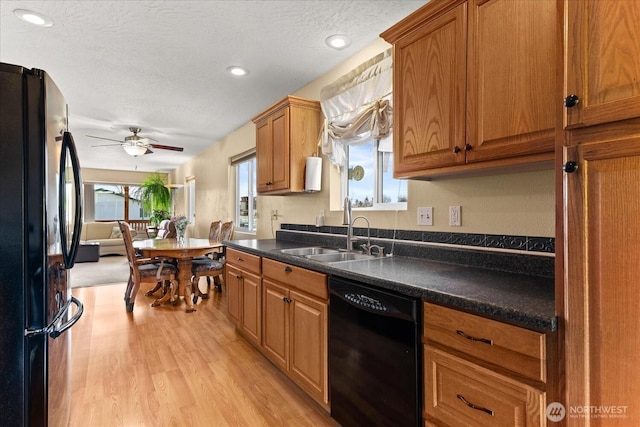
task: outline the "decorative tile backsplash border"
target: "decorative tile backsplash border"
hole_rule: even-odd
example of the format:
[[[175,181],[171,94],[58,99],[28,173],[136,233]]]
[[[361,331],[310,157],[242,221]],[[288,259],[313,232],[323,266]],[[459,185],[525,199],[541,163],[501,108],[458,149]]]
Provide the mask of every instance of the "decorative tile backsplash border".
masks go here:
[[[468,233],[434,232],[415,230],[396,230],[394,235],[394,230],[370,228],[371,238],[380,238],[410,241],[448,244],[481,248],[509,249],[534,252],[555,253],[555,237],[536,237],[501,235]],[[281,224],[281,229],[285,230],[346,235],[347,226],[326,226],[318,227],[314,225],[296,224]],[[357,237],[367,236],[367,229],[362,227],[354,227],[353,232]]]

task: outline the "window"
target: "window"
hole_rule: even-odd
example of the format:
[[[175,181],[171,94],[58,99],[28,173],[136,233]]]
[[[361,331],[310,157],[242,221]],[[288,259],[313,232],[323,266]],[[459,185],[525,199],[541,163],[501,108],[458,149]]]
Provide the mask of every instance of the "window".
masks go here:
[[[235,201],[236,209],[235,221],[236,229],[245,232],[255,233],[257,228],[257,219],[255,215],[256,205],[256,164],[255,151],[252,151],[232,160],[232,165],[235,169],[236,195]]]
[[[196,216],[195,196],[196,194],[196,182],[195,178],[191,177],[187,179],[187,202],[188,200],[187,217],[188,221],[192,224],[195,224]]]
[[[132,196],[137,191],[138,187],[134,186],[110,184],[94,184],[92,197],[93,201],[93,219],[98,221],[121,220],[127,221],[144,219],[143,210],[138,200]]]
[[[326,118],[321,136],[322,151],[332,163],[341,169],[341,198],[348,196],[352,202],[352,206],[362,209],[381,210],[389,209],[398,210],[407,210],[407,182],[393,179],[392,115],[393,107],[392,49],[387,49],[321,89],[320,101],[323,112]]]
[[[347,172],[342,174],[342,185],[343,191],[351,200],[354,208],[378,210],[390,209],[405,210],[407,199],[407,180],[393,179],[393,153],[387,151],[382,147],[383,143],[376,140],[370,140],[366,143],[359,145],[350,145],[347,149]]]

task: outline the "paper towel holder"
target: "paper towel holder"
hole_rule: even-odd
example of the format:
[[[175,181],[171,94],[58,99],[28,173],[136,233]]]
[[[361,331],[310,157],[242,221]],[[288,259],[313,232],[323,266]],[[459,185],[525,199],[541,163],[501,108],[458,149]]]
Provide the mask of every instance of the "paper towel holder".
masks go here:
[[[311,193],[317,192],[321,191],[322,162],[322,158],[317,156],[315,152],[311,156],[306,158],[305,173],[305,187],[304,192]]]

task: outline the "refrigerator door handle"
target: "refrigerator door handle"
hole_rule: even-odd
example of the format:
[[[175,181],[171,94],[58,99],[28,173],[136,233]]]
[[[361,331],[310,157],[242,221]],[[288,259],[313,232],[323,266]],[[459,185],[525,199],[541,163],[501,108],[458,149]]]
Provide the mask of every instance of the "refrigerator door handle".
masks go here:
[[[66,305],[65,313],[70,308],[71,303],[75,304],[77,308],[74,314],[68,321],[61,325],[57,327],[55,322],[51,324],[52,329],[49,333],[51,337],[55,339],[63,333],[68,329],[72,327],[78,321],[82,315],[84,310],[84,306],[76,297],[72,296],[69,304]]]
[[[77,250],[80,240],[82,211],[80,167],[74,141],[71,133],[66,130],[63,134],[63,139],[60,160],[59,189],[59,218],[62,252],[65,268],[69,269],[73,267]],[[67,246],[66,195],[66,188],[67,154],[69,155],[74,184],[74,212],[73,233],[71,238],[70,247]]]
[[[58,312],[58,313],[50,324],[43,328],[33,329],[25,329],[25,336],[27,337],[44,334],[49,334],[54,339],[58,337],[68,329],[70,328],[79,320],[83,313],[84,309],[83,305],[76,297],[72,296],[70,300],[65,305],[63,309]],[[77,309],[73,316],[63,324],[58,326],[58,324],[67,314],[72,303],[76,305]]]

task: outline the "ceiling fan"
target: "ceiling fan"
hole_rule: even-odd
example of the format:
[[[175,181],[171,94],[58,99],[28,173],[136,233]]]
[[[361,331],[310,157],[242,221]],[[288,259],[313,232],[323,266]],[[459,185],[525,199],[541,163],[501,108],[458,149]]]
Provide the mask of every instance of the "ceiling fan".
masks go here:
[[[181,147],[172,146],[157,144],[158,141],[149,137],[142,137],[137,134],[141,132],[141,128],[135,127],[129,127],[129,130],[134,134],[124,138],[124,141],[121,141],[109,138],[97,137],[99,136],[85,135],[88,137],[116,142],[123,147],[126,153],[134,157],[153,153],[150,148],[158,149],[162,149],[182,152],[185,148]],[[154,141],[157,143],[152,143],[149,141]],[[117,145],[115,144],[106,144],[109,145]]]

